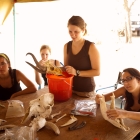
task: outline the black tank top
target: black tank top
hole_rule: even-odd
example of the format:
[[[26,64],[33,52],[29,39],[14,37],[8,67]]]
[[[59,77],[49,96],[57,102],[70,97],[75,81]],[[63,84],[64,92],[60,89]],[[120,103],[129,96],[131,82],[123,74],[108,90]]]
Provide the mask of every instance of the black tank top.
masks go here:
[[[88,70],[92,69],[90,59],[88,53],[91,42],[87,40],[86,39],[82,48],[78,54],[74,55],[72,52],[72,41],[70,41],[67,43],[67,47],[68,61],[68,65],[69,65],[73,67],[77,70]],[[90,92],[94,90],[95,89],[95,85],[94,78],[92,77],[86,77],[74,76],[73,81],[73,90],[81,92]]]
[[[126,101],[124,109],[128,111],[134,111],[130,108],[133,106],[134,102],[132,94],[127,91],[125,93],[125,97]],[[136,112],[140,112],[140,108],[139,110]],[[139,102],[140,105],[140,98],[138,102]]]
[[[20,86],[20,83],[17,82],[16,75],[16,69],[13,69],[13,73],[14,83],[11,88],[3,88],[0,84],[0,100],[6,100],[10,99],[11,95],[15,94],[14,93],[22,90]]]

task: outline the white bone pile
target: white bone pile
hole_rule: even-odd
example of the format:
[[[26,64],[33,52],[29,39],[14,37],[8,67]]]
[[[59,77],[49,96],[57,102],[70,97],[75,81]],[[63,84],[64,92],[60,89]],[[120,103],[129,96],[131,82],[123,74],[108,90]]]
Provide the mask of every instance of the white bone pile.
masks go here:
[[[108,109],[106,105],[105,99],[103,95],[102,94],[102,98],[100,98],[100,107],[101,113],[104,119],[108,121],[115,126],[125,131],[129,131],[131,129],[129,127],[125,126],[123,119],[119,118],[118,118],[114,120],[108,118],[106,112]],[[114,92],[112,96],[111,95],[111,100],[110,109],[115,109],[115,99]]]
[[[36,117],[41,116],[43,118],[48,118],[50,115],[52,111],[52,108],[54,104],[54,95],[51,93],[47,93],[45,94],[44,94],[40,96],[36,99],[30,101],[29,106],[29,107],[22,122],[23,123],[29,120],[32,116]]]
[[[59,114],[61,113],[57,113],[51,116],[52,108],[54,105],[54,95],[51,93],[47,93],[45,94],[44,94],[40,96],[36,99],[30,101],[29,106],[29,107],[24,118],[23,119],[22,123],[24,123],[29,120],[33,116],[34,118],[29,125],[31,127],[35,130],[33,131],[38,131],[45,126],[50,129],[52,129],[55,133],[55,134],[59,135],[60,134],[60,130],[59,129],[54,123],[46,121],[46,118],[50,118],[50,115],[52,119],[53,117],[54,116],[58,114]]]

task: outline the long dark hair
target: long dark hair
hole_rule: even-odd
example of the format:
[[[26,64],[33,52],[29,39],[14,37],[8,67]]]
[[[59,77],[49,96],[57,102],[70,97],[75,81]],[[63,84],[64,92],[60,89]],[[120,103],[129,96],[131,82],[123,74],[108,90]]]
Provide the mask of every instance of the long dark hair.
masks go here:
[[[13,86],[14,82],[13,69],[11,67],[11,63],[9,58],[6,54],[2,53],[0,53],[0,57],[2,57],[6,60],[9,65],[9,74],[11,78],[11,82]]]
[[[132,76],[136,78],[136,79],[140,81],[140,73],[137,69],[133,68],[127,68],[123,70],[123,72],[127,72]],[[132,94],[127,91],[126,92],[125,96],[126,94],[126,102],[125,109],[128,110],[128,108],[132,107],[134,103],[133,97]],[[138,102],[140,105],[140,96]]]

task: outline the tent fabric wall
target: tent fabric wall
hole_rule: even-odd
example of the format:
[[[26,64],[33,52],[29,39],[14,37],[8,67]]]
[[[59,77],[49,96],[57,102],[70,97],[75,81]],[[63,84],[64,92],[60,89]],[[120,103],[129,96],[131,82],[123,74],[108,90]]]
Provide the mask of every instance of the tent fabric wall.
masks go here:
[[[11,0],[0,0],[0,25],[3,25],[4,21],[10,12],[13,6],[13,1]]]
[[[0,25],[4,25],[3,24],[6,18],[12,9],[12,8],[14,4],[14,3],[23,2],[41,2],[50,1],[54,1],[52,0],[0,0]]]
[[[13,0],[16,2],[39,2],[50,1],[54,1],[52,0]]]

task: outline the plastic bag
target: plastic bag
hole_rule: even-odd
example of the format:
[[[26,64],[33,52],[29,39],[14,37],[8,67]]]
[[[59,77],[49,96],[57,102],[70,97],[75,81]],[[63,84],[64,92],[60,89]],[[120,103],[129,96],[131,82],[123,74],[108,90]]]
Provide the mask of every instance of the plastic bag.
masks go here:
[[[8,100],[8,104],[9,102],[8,107],[6,114],[6,118],[19,117],[25,116],[25,111],[24,107],[23,102],[22,102],[18,100]]]
[[[71,110],[71,114],[77,115],[88,116],[95,117],[96,115],[97,105],[95,101],[96,100],[75,100],[74,105],[75,103],[75,107],[74,110]]]
[[[36,137],[36,131],[34,131],[32,127],[22,126],[24,127],[15,127],[10,129],[6,129],[4,134],[0,136],[0,140],[38,140]]]

